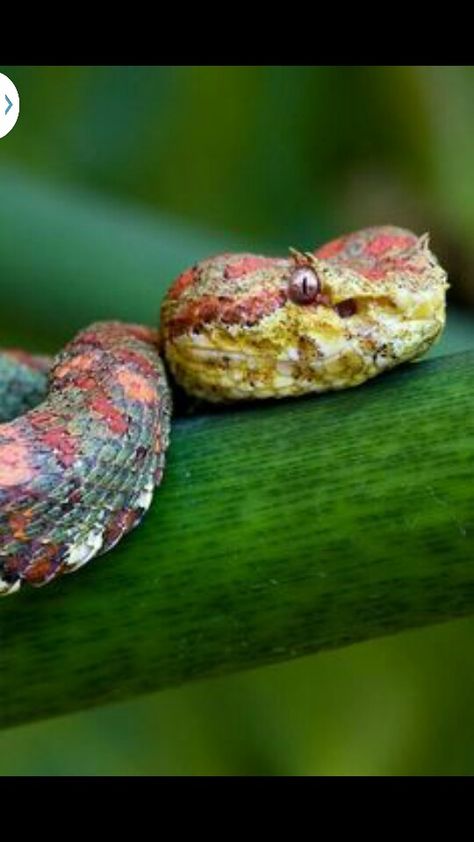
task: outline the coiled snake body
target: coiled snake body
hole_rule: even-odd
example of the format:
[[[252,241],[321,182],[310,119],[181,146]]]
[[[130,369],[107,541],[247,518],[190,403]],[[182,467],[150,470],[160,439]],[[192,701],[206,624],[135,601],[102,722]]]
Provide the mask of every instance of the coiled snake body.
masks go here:
[[[142,519],[162,478],[171,418],[171,393],[160,351],[177,382],[190,394],[213,402],[288,396],[354,386],[402,362],[420,357],[440,334],[445,322],[446,276],[424,238],[405,230],[388,226],[363,230],[334,240],[313,253],[290,252],[288,258],[272,258],[247,254],[225,254],[205,260],[184,272],[171,286],[162,305],[160,334],[146,327],[109,322],[96,324],[81,332],[53,361],[13,351],[0,355],[0,460],[0,594],[16,592],[23,581],[39,586],[82,566],[94,556],[111,548]]]

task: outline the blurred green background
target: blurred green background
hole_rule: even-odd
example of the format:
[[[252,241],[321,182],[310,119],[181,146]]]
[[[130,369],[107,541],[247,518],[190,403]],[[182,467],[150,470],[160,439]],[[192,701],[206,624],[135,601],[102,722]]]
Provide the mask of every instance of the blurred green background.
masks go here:
[[[474,237],[474,72],[472,67],[1,67],[21,93],[21,114],[15,129],[0,142],[0,344],[23,343],[32,348],[52,350],[88,319],[107,316],[152,321],[159,309],[146,268],[156,248],[156,270],[169,280],[194,259],[223,247],[285,251],[289,245],[306,249],[346,230],[387,222],[431,232],[433,247],[449,270],[451,282],[449,328],[437,354],[474,346]],[[474,621],[464,620],[220,680],[207,681],[119,705],[0,733],[0,774],[240,774],[470,774],[474,774]],[[104,284],[98,286],[86,271],[90,261],[103,263]],[[123,265],[123,242],[129,245],[130,267]],[[113,245],[120,239],[120,267]]]

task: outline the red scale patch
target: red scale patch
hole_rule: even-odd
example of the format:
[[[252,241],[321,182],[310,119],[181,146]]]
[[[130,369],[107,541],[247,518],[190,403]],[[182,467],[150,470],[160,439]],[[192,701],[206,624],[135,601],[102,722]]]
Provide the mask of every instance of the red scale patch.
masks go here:
[[[64,468],[71,467],[74,462],[77,450],[74,438],[66,428],[56,427],[42,434],[40,438],[43,443],[54,450],[59,461]]]
[[[34,475],[34,471],[30,465],[30,450],[28,441],[23,438],[20,432],[14,429],[13,424],[4,424],[1,429],[0,450],[0,487],[11,488],[29,481]]]
[[[275,266],[275,258],[250,255],[242,258],[236,261],[231,262],[227,264],[224,270],[224,276],[228,279],[235,279],[266,268],[271,268]]]
[[[181,274],[171,286],[168,293],[168,297],[172,299],[176,299],[180,297],[183,291],[192,284],[196,276],[196,272],[194,266],[193,268],[188,269]]]
[[[415,235],[400,233],[377,233],[372,236],[365,236],[360,233],[338,238],[326,244],[319,249],[315,251],[315,256],[327,260],[335,259],[352,267],[370,280],[382,280],[390,272],[398,270],[403,271],[419,272],[424,271],[424,266],[411,263],[410,249],[416,246],[418,240]],[[354,246],[360,246],[360,250],[354,253]]]
[[[78,389],[85,391],[91,391],[97,387],[97,382],[94,377],[89,376],[81,374],[79,374],[73,377],[72,385]]]
[[[287,300],[286,290],[265,290],[259,296],[250,295],[235,299],[213,296],[203,296],[198,300],[190,302],[180,310],[178,314],[169,321],[168,330],[171,337],[177,336],[214,321],[229,324],[253,325],[265,316],[269,315],[281,307]]]
[[[400,235],[394,235],[382,234],[369,241],[365,250],[367,254],[375,257],[379,257],[389,251],[406,249],[416,244],[416,238],[412,236]]]
[[[75,441],[68,428],[64,424],[64,417],[60,417],[54,413],[46,410],[33,412],[30,417],[30,424],[38,436],[39,442],[51,448],[55,453],[58,460],[65,469],[73,464],[77,450]]]
[[[100,416],[107,424],[111,432],[120,435],[125,433],[128,428],[128,423],[121,413],[105,395],[94,395],[91,399],[89,404],[90,408]]]
[[[45,410],[36,410],[31,414],[30,419],[30,423],[33,428],[37,430],[42,430],[43,428],[47,428],[52,425],[57,421],[57,415],[51,411]]]
[[[152,378],[156,378],[156,372],[155,368],[147,358],[141,354],[131,349],[125,349],[117,352],[115,356],[117,361],[124,364],[133,363],[144,374]]]
[[[347,237],[342,237],[333,240],[326,244],[321,247],[314,252],[316,257],[323,259],[328,259],[337,255],[343,250],[346,243]]]

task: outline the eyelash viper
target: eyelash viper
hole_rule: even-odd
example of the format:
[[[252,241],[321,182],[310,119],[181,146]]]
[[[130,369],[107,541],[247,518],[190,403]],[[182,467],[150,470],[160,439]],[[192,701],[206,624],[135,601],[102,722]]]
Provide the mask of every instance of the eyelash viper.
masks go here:
[[[160,334],[146,327],[109,322],[95,324],[78,334],[53,361],[18,351],[0,354],[0,499],[0,594],[15,593],[24,581],[39,586],[80,567],[96,555],[106,552],[141,521],[162,478],[173,404],[164,363],[187,393],[213,402],[289,396],[354,386],[400,363],[420,357],[440,335],[445,323],[446,274],[429,248],[428,239],[396,227],[382,225],[335,239],[311,254],[291,250],[287,258],[227,253],[203,261],[184,271],[169,288],[161,308]]]

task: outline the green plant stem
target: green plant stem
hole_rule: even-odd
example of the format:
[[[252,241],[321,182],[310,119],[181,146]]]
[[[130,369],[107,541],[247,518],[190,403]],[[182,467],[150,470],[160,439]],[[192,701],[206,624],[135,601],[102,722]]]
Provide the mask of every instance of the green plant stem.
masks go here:
[[[5,726],[101,704],[194,679],[267,664],[409,628],[465,615],[474,610],[474,392],[472,386],[474,351],[405,367],[358,389],[314,398],[205,413],[175,420],[165,480],[143,525],[111,552],[80,572],[40,590],[27,590],[0,602],[0,722]]]

